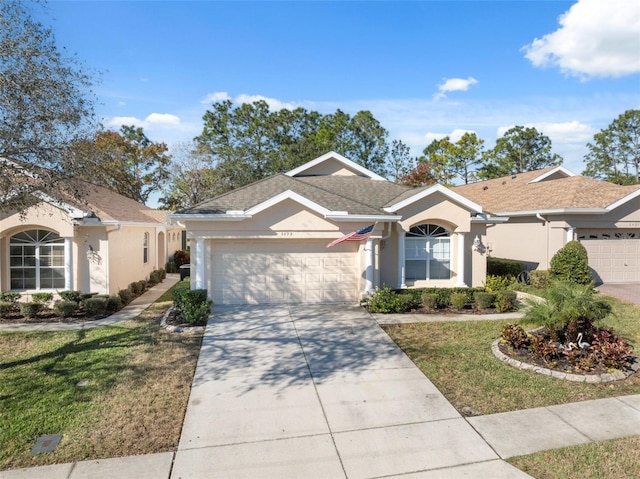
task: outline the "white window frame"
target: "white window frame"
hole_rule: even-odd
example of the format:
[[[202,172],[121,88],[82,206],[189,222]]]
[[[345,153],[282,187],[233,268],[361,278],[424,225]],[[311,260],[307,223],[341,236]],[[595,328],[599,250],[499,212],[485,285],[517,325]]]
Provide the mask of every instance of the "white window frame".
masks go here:
[[[421,224],[413,227],[405,234],[405,281],[412,281],[439,280],[450,280],[452,275],[451,268],[451,233],[442,226],[434,224]],[[432,272],[432,262],[434,261],[443,264],[449,274],[445,277],[433,277],[435,272]],[[411,274],[417,269],[415,267],[417,262],[424,262],[424,275]]]
[[[42,229],[32,229],[19,232],[10,237],[9,242],[9,283],[12,291],[43,290],[55,290],[64,289],[66,284],[65,247],[64,239],[53,231]],[[34,288],[24,286],[24,276],[22,287],[14,287],[14,271],[34,270]],[[50,287],[42,287],[42,273],[46,270],[51,270],[61,272],[61,278],[57,278],[59,284],[54,284]],[[24,255],[25,247],[33,248],[33,255]],[[21,248],[21,255],[14,254],[15,248]],[[12,264],[18,258],[22,258],[19,265]],[[61,264],[54,264],[56,259],[62,259]],[[47,264],[47,257],[52,260]],[[19,238],[25,234],[27,238]],[[27,258],[32,259],[27,262]]]
[[[149,261],[149,234],[148,232],[144,232],[143,237],[143,263],[148,265]]]

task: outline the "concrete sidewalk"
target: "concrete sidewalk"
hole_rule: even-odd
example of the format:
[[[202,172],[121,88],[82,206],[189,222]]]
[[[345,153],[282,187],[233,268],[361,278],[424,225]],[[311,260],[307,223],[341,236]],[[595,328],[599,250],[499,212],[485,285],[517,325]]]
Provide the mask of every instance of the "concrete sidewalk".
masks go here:
[[[513,479],[530,477],[502,459],[548,449],[640,434],[640,395],[581,402],[470,418],[462,417],[362,308],[347,304],[229,308],[217,308],[207,327],[177,452],[127,457],[0,472],[0,479],[66,479],[111,478],[125,479],[270,478],[368,478],[381,477],[422,479],[475,477]]]
[[[117,312],[109,316],[102,319],[77,322],[63,323],[32,323],[0,324],[0,332],[49,331],[62,331],[94,328],[98,327],[111,325],[137,317],[167,291],[180,281],[178,274],[168,274],[162,282],[155,285]]]

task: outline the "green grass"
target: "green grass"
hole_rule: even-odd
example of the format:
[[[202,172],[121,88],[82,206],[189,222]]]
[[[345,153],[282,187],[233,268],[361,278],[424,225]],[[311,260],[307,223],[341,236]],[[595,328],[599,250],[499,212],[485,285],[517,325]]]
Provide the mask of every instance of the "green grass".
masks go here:
[[[537,479],[571,479],[575,478],[588,479],[635,479],[639,476],[640,466],[640,436],[634,436],[628,438],[556,449],[525,456],[511,458],[507,461]]]
[[[471,408],[475,414],[488,414],[600,398],[640,393],[640,375],[637,374],[619,382],[595,385],[565,381],[514,368],[505,364],[494,357],[490,345],[500,334],[502,327],[509,321],[474,321],[470,322],[424,323],[405,325],[384,326],[385,330],[459,411],[466,406]],[[578,477],[586,479],[637,479],[640,468],[640,436],[553,450],[509,459],[510,463],[537,479],[572,479]],[[614,314],[602,323],[615,330],[634,345],[640,345],[640,307],[617,300],[612,300]]]
[[[635,375],[624,381],[597,385],[569,382],[514,368],[496,359],[491,351],[491,343],[500,336],[501,328],[509,321],[471,321],[465,322],[421,323],[388,326],[384,328],[394,340],[458,410],[468,406],[479,414],[489,414],[577,401],[632,394],[640,394],[640,375]],[[640,307],[613,300],[614,314],[603,323],[611,327],[635,345],[640,344]]]
[[[158,301],[135,321],[127,321],[114,326],[77,331],[9,333],[0,334],[0,469],[5,469],[88,459],[157,452],[176,449],[201,339],[199,334],[171,334],[158,327],[159,320],[171,303]],[[38,437],[45,434],[64,434],[63,441],[53,453],[30,456],[30,450]],[[83,380],[89,381],[85,387],[76,385]]]

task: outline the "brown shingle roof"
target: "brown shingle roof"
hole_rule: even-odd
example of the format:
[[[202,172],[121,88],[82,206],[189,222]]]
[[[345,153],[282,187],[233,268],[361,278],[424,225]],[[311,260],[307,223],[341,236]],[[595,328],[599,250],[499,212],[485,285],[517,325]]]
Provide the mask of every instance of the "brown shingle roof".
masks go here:
[[[454,187],[454,191],[481,205],[486,212],[497,213],[568,209],[599,209],[604,208],[640,188],[640,185],[628,186],[622,186],[589,178],[583,176],[553,177],[532,183],[531,181],[550,171],[556,167],[550,167],[545,169]]]
[[[386,181],[377,181],[357,176],[324,176],[290,177],[283,174],[278,174],[203,202],[191,208],[179,212],[187,214],[220,214],[233,210],[245,211],[270,199],[285,191],[290,190],[332,211],[346,211],[350,214],[361,215],[383,215],[387,214],[382,208],[389,201],[406,191],[409,188]]]

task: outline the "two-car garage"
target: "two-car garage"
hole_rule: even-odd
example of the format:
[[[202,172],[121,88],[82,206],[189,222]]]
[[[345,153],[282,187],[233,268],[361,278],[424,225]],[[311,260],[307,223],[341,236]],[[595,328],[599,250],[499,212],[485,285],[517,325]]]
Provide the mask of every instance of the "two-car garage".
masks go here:
[[[210,256],[212,271],[210,275],[214,302],[218,304],[246,304],[356,301],[358,294],[358,243],[347,242],[327,250],[327,240],[259,240],[217,241],[212,243]]]
[[[578,238],[585,247],[589,258],[589,264],[594,273],[596,281],[604,283],[640,282],[640,230],[593,230],[579,233]]]

